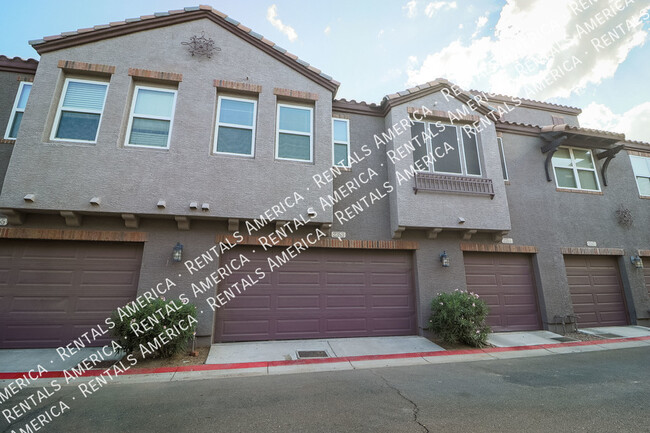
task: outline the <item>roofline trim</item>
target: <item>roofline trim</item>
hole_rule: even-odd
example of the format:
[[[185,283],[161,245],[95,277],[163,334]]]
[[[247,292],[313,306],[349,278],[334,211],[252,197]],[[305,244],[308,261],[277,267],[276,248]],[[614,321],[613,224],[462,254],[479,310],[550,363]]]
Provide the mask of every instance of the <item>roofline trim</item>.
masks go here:
[[[210,9],[197,9],[189,8],[183,12],[157,16],[152,18],[126,22],[118,25],[100,26],[88,31],[81,33],[60,35],[51,39],[32,41],[32,45],[39,54],[47,53],[75,46],[126,35],[206,18],[259,49],[315,82],[336,94],[340,83],[323,76],[321,72],[314,67],[296,57],[289,56],[287,52],[280,51],[276,44],[264,38],[256,38],[257,33],[245,31],[239,23],[235,24],[234,20],[225,18]]]
[[[0,55],[0,71],[7,72],[35,74],[39,62],[36,60],[31,58],[26,60],[19,57],[10,58],[4,55]]]

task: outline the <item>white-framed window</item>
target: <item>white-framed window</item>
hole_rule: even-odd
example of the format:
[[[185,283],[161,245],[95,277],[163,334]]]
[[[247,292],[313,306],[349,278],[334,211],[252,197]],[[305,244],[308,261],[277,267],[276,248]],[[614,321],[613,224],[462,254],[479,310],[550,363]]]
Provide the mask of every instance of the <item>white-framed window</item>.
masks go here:
[[[291,160],[296,161],[309,162],[313,162],[313,108],[299,105],[282,104],[280,102],[277,106],[276,151],[276,159]]]
[[[96,142],[109,84],[106,82],[66,78],[57,110],[51,135],[51,140],[90,143]]]
[[[218,96],[218,101],[214,148],[214,153],[247,156],[254,156],[255,146],[255,133],[257,100],[222,96]]]
[[[135,86],[127,129],[125,146],[165,149],[169,148],[177,91],[163,88],[141,86]]]
[[[333,166],[350,167],[350,143],[349,124],[349,120],[334,118],[332,121],[332,127],[333,145],[332,149],[333,155]]]
[[[14,102],[9,120],[4,137],[6,139],[16,139],[19,129],[25,108],[33,83],[22,81],[19,86],[17,94]]]
[[[423,171],[445,174],[473,176],[482,176],[478,142],[478,134],[474,128],[464,127],[437,123],[421,122],[414,122],[411,128],[412,137],[418,137],[420,145],[414,140],[412,142],[415,148],[413,154],[415,166]],[[432,162],[427,164],[427,160]]]
[[[497,141],[499,152],[503,178],[506,181],[510,180],[509,179],[506,161],[505,157],[505,153],[503,143],[503,141],[501,137],[497,137]]]
[[[552,163],[555,175],[556,185],[559,188],[596,191],[600,191],[600,187],[595,165],[592,151],[588,149],[584,149],[568,147],[559,147],[552,157]]]
[[[646,157],[630,155],[630,159],[632,164],[634,174],[639,192],[640,196],[650,196],[650,157]]]

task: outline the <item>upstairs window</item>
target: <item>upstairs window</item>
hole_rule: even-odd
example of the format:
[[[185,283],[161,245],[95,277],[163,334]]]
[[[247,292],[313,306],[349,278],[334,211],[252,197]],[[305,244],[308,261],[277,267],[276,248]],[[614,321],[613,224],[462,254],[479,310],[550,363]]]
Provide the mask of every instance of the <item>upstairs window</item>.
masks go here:
[[[552,157],[552,163],[554,170],[557,187],[570,189],[596,191],[601,191],[591,150],[566,147],[559,147]]]
[[[244,99],[220,96],[218,99],[217,116],[217,124],[215,134],[215,143],[214,152],[217,153],[248,156],[254,156],[256,113],[257,101],[249,99]]]
[[[333,166],[350,167],[349,160],[350,143],[349,132],[349,120],[345,119],[333,119]]]
[[[413,154],[416,167],[425,171],[443,174],[478,176],[482,175],[476,130],[472,128],[465,128],[437,123],[429,123],[415,122],[411,128],[412,137],[417,137],[421,144],[420,146],[413,140],[415,150]],[[422,135],[425,131],[428,127],[427,139],[422,144]],[[428,160],[432,160],[431,165],[424,164]]]
[[[52,132],[51,139],[56,140],[83,142],[96,143],[101,118],[103,111],[109,83],[68,78],[65,82],[56,115]]]
[[[133,99],[127,130],[126,146],[168,149],[170,141],[176,98],[176,91],[152,87],[136,86]]]
[[[631,161],[638,189],[641,196],[650,196],[650,157],[634,156],[630,156]]]
[[[276,150],[276,158],[281,159],[308,162],[313,162],[313,108],[302,106],[283,104],[278,104],[277,121]]]
[[[497,137],[497,141],[499,152],[500,158],[503,177],[504,180],[507,181],[509,180],[508,172],[506,163],[505,154],[502,138],[501,137]]]
[[[32,87],[30,82],[21,82],[14,102],[4,138],[7,139],[16,139],[28,98]]]

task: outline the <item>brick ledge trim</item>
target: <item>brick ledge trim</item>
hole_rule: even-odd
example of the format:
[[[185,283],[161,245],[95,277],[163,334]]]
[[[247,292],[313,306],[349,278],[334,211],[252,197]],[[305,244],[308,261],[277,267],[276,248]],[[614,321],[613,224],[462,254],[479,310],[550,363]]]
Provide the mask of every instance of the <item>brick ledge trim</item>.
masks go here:
[[[171,82],[175,83],[182,82],[183,78],[181,73],[164,72],[142,69],[133,68],[129,68],[128,73],[129,76],[137,77],[139,78],[155,80]]]
[[[315,245],[310,245],[311,248],[331,248],[354,249],[398,250],[415,250],[419,248],[418,242],[412,241],[397,241],[393,240],[387,241],[359,240],[342,240],[328,238],[319,240]],[[260,237],[254,236],[244,236],[244,240],[238,244],[245,245],[260,245]],[[300,237],[282,239],[276,246],[281,247],[289,246],[301,239]],[[216,235],[216,242],[223,242],[228,240],[234,244],[237,240],[231,235]]]
[[[221,89],[254,94],[258,94],[262,92],[262,86],[260,85],[250,83],[225,80],[219,79],[214,79],[214,85],[217,89]]]
[[[638,251],[638,255],[644,257],[650,257],[650,249],[639,249]]]
[[[319,101],[319,95],[315,93],[308,92],[288,89],[280,88],[274,88],[274,95],[288,98],[301,100],[312,101]]]
[[[111,75],[115,73],[116,67],[111,65],[95,64],[90,63],[73,61],[59,60],[58,63],[58,67],[64,70],[70,71],[83,72],[88,72],[102,74]]]
[[[618,248],[603,248],[581,247],[562,247],[561,250],[562,254],[571,255],[611,255],[620,256],[625,255],[624,249]]]
[[[0,238],[9,239],[32,239],[55,240],[103,241],[110,242],[145,242],[147,239],[147,233],[143,232],[96,231],[82,230],[52,229],[20,228],[0,228]]]
[[[512,253],[518,253],[531,254],[538,253],[539,251],[538,247],[534,246],[499,244],[485,244],[466,242],[461,242],[460,245],[461,251],[474,252],[489,252]]]
[[[1,138],[0,141],[1,144],[15,144],[16,139],[7,139]]]

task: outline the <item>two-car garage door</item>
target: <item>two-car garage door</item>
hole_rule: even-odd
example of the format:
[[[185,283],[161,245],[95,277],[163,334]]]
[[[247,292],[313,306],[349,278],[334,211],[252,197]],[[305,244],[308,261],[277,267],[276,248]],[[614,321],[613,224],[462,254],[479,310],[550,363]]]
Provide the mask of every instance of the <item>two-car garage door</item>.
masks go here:
[[[273,272],[266,272],[266,277],[244,293],[231,300],[223,307],[217,310],[214,335],[217,342],[321,338],[373,336],[412,335],[417,334],[414,279],[411,253],[404,251],[363,250],[314,248],[303,252]],[[220,290],[254,273],[255,268],[268,269],[267,259],[281,253],[281,249],[265,251],[242,246],[232,253],[237,257],[241,252],[252,261],[234,273],[220,286]],[[225,255],[222,262],[229,262],[233,256]]]
[[[92,327],[102,324],[114,309],[133,300],[136,295],[142,255],[142,244],[124,244],[104,242],[39,241],[33,240],[0,240],[0,348],[19,348],[58,347],[78,338]],[[101,345],[107,342],[108,338],[95,341],[93,345]]]

